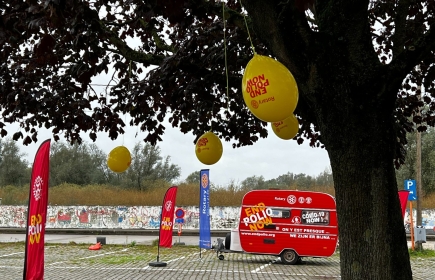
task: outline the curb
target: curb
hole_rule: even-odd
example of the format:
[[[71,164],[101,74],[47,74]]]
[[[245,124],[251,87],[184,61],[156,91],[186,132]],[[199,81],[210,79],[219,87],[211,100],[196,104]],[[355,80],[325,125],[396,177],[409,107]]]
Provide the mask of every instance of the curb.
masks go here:
[[[124,229],[120,228],[106,229],[75,228],[63,229],[59,228],[46,228],[46,234],[64,234],[87,235],[131,235],[154,236],[158,236],[160,232],[156,229]],[[9,234],[25,234],[26,230],[25,228],[6,228],[0,227],[0,233]],[[224,237],[232,230],[229,229],[225,230],[211,230],[211,237]],[[182,236],[199,236],[199,230],[195,229],[186,229],[182,231]],[[435,241],[435,234],[426,234],[426,240]],[[174,229],[173,231],[173,235],[178,235],[178,230]],[[411,235],[407,233],[407,240],[410,241],[411,239]]]
[[[103,234],[108,235],[131,235],[154,236],[160,235],[158,229],[123,229],[119,228],[107,229],[73,228],[64,229],[52,228],[46,228],[45,230],[46,234],[63,234],[86,235],[99,235]],[[26,230],[25,228],[4,228],[0,227],[0,233],[9,234],[25,234]],[[228,232],[229,234],[230,229],[226,230],[211,230],[211,236],[216,237],[225,237]],[[186,229],[182,231],[182,236],[199,236],[199,230]],[[173,235],[178,235],[178,229],[173,229]]]

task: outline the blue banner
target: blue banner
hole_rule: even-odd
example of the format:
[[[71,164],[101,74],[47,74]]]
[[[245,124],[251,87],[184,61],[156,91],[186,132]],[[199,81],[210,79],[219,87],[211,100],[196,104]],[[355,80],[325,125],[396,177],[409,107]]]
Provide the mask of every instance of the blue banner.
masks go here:
[[[211,249],[211,242],[210,225],[209,202],[209,191],[210,187],[209,174],[209,169],[205,169],[200,171],[200,216],[199,231],[200,237],[199,244],[200,248]]]

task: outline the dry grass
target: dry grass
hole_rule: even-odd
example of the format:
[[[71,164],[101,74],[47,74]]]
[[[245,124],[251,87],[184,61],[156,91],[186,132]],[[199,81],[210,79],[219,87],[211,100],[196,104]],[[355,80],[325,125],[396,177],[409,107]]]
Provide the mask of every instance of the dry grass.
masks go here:
[[[423,198],[422,205],[422,209],[435,209],[435,193],[432,193]]]
[[[152,206],[160,206],[166,190],[171,186],[164,182],[158,182],[148,191],[142,192],[140,191],[104,185],[96,185],[80,186],[72,184],[63,184],[49,189],[49,204],[54,205],[83,205],[94,206],[98,205],[113,206],[121,205],[126,206],[135,206],[139,205]],[[246,191],[231,186],[225,187],[210,187],[210,206],[239,206]],[[29,186],[21,187],[7,186],[5,187],[0,187],[0,197],[3,205],[26,205],[28,200],[29,190]],[[193,206],[199,204],[199,187],[195,184],[179,184],[177,193],[176,204],[180,206]],[[334,196],[335,192],[333,187],[311,187],[307,189],[292,186],[287,189],[293,189],[315,191],[327,193]],[[423,198],[422,203],[422,209],[435,209],[435,192]]]
[[[8,185],[4,187],[0,187],[0,198],[2,198],[1,204],[4,205],[26,205],[29,197],[29,187],[17,187]]]

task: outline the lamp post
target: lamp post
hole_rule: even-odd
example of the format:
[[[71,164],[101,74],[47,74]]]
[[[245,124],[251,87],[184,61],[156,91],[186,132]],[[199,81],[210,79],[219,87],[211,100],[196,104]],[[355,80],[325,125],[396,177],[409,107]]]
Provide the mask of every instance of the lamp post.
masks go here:
[[[422,185],[421,150],[421,133],[420,133],[417,128],[416,133],[416,181],[417,205],[416,214],[417,212],[416,222],[416,226],[421,226],[422,224],[422,209],[421,205],[422,199]],[[417,87],[417,93],[416,91],[418,101],[422,100],[421,99],[422,94],[421,87],[419,84]],[[417,246],[420,251],[422,248],[422,244],[420,243],[419,242]],[[418,108],[417,116],[421,116],[420,108]],[[417,66],[417,71],[420,72],[420,66]]]

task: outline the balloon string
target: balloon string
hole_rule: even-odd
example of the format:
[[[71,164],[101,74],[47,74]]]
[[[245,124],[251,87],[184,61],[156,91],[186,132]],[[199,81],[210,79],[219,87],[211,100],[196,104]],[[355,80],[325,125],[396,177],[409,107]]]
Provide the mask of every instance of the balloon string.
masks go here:
[[[243,14],[244,19],[247,30],[248,35],[252,50],[253,50],[254,55],[256,55],[256,53],[252,40],[249,30],[248,24],[246,18],[247,17]]]
[[[210,127],[210,132],[212,132],[213,131],[212,126],[213,122],[212,118],[213,120],[213,109],[212,107],[211,114],[211,119],[210,124],[211,122]]]
[[[223,21],[223,25],[224,31],[223,30],[224,43],[224,52],[225,64],[226,82],[226,86],[227,104],[227,111],[229,111],[229,83],[228,72],[227,59],[227,55],[226,36],[226,29],[225,10],[225,4],[226,3],[222,2]]]
[[[130,95],[131,93],[131,81],[132,67],[132,63],[130,59],[129,66],[129,70],[128,85],[128,89]],[[123,133],[122,142],[122,146],[124,146],[125,133]],[[126,115],[124,115],[124,123],[126,123]]]

